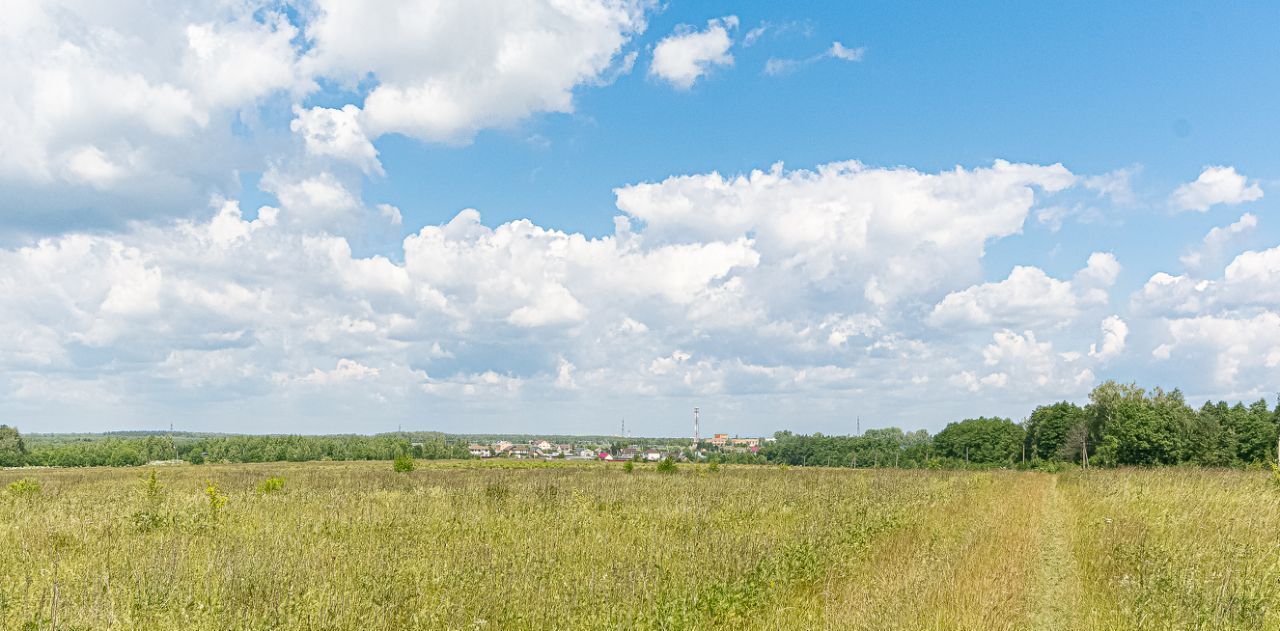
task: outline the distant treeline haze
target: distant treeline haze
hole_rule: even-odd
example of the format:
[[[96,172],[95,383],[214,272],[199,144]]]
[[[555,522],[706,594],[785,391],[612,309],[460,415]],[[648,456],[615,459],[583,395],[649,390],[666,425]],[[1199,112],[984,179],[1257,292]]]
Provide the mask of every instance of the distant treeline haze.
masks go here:
[[[686,458],[709,458],[722,462],[819,466],[932,468],[966,466],[1056,466],[1066,463],[1087,463],[1093,466],[1190,464],[1208,466],[1239,466],[1274,461],[1280,432],[1280,403],[1272,410],[1264,398],[1248,405],[1206,402],[1198,411],[1188,405],[1180,391],[1147,390],[1110,381],[1093,389],[1086,406],[1063,402],[1037,407],[1021,425],[1006,418],[982,417],[951,423],[934,436],[923,430],[907,432],[897,428],[872,429],[856,436],[801,435],[780,431],[756,453],[708,449],[697,455],[686,449]],[[43,437],[28,447],[17,429],[0,425],[0,466],[131,466],[159,460],[184,460],[192,463],[336,460],[388,460],[404,455],[425,459],[469,458],[467,440],[432,432],[406,434],[311,436],[194,435],[126,437],[78,436],[60,440]]]

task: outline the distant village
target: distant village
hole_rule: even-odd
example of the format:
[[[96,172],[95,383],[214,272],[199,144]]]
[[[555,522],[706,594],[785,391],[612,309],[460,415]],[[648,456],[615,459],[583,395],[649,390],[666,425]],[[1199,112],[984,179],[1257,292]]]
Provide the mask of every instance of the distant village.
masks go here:
[[[593,460],[610,461],[645,461],[656,462],[668,458],[679,461],[688,461],[707,458],[718,453],[758,453],[762,443],[773,442],[775,438],[731,437],[727,434],[716,434],[709,439],[695,439],[683,444],[676,443],[643,447],[629,442],[626,438],[620,437],[615,441],[607,443],[598,442],[573,444],[569,443],[554,443],[548,440],[534,439],[525,444],[501,440],[488,444],[470,444],[468,450],[473,457],[482,458]]]

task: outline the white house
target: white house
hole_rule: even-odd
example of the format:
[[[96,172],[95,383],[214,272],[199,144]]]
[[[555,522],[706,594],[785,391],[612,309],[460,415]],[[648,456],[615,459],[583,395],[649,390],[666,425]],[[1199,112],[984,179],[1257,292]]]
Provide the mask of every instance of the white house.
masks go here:
[[[473,457],[484,458],[492,457],[493,453],[489,447],[485,445],[473,444],[469,446],[469,452]]]

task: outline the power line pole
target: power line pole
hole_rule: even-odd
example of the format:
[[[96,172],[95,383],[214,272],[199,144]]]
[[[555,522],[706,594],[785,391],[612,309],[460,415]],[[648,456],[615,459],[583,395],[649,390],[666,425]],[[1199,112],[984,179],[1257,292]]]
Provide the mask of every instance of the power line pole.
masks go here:
[[[1087,430],[1082,439],[1082,468],[1086,470],[1088,469],[1087,437]]]

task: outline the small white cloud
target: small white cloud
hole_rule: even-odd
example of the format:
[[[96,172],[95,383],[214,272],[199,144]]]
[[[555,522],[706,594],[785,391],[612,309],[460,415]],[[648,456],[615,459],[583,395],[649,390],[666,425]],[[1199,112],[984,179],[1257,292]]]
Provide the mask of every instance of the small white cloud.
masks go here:
[[[1171,198],[1174,205],[1179,209],[1203,212],[1215,205],[1222,204],[1233,205],[1257,200],[1263,197],[1263,190],[1256,181],[1249,182],[1244,175],[1237,173],[1234,167],[1224,166],[1210,166],[1205,168],[1195,181],[1181,185],[1175,190]]]
[[[99,148],[92,146],[86,146],[71,153],[67,161],[67,169],[74,178],[79,180],[99,189],[109,188],[128,173],[127,169],[113,162]]]
[[[288,221],[311,225],[333,225],[349,219],[361,206],[359,199],[328,171],[307,177],[295,178],[273,169],[264,174],[260,183],[261,190],[271,193],[277,197]]]
[[[823,59],[837,59],[845,61],[856,62],[862,61],[866,51],[866,47],[849,48],[838,42],[834,42],[826,51],[803,59],[781,58],[771,58],[767,60],[763,71],[765,75],[776,76],[794,72]]]
[[[803,62],[799,60],[778,58],[769,58],[766,62],[763,72],[767,75],[772,76],[776,76],[793,72],[799,68]]]
[[[1237,221],[1225,227],[1215,227],[1208,232],[1204,238],[1200,247],[1181,257],[1180,261],[1189,269],[1199,269],[1207,266],[1221,264],[1220,258],[1234,245],[1241,241],[1244,236],[1252,233],[1259,223],[1256,216],[1250,213],[1244,213]]]
[[[928,321],[935,326],[948,326],[958,324],[977,326],[992,324],[1023,327],[1067,322],[1075,318],[1086,308],[1106,304],[1109,298],[1105,289],[1114,283],[1121,267],[1111,253],[1093,253],[1085,266],[1070,281],[1054,279],[1035,266],[1016,266],[1005,280],[975,285],[963,290],[950,293],[933,308]]]
[[[379,375],[379,370],[362,364],[353,360],[343,358],[338,360],[336,367],[328,371],[323,371],[317,368],[310,374],[297,378],[296,382],[318,385],[330,385],[374,378]]]
[[[349,161],[361,168],[367,174],[384,174],[377,151],[360,126],[360,111],[356,106],[348,104],[340,109],[317,107],[305,109],[295,106],[294,111],[295,117],[290,126],[291,130],[301,135],[308,153],[313,155],[326,156]]]
[[[575,365],[562,357],[558,359],[557,375],[554,384],[554,386],[560,389],[571,390],[577,389],[578,386],[574,378]]]
[[[393,225],[398,226],[402,225],[403,219],[400,209],[392,205],[383,203],[376,206],[380,215]]]
[[[1119,317],[1113,314],[1102,321],[1101,328],[1103,337],[1100,345],[1090,344],[1089,356],[1101,361],[1109,359],[1119,354],[1124,349],[1128,333],[1128,325]]]
[[[1098,197],[1108,198],[1115,203],[1125,205],[1134,203],[1136,197],[1132,189],[1132,180],[1141,170],[1141,166],[1136,165],[1097,175],[1084,177],[1082,183],[1084,187],[1097,193]]]
[[[729,51],[733,42],[728,30],[738,28],[737,16],[727,16],[723,18],[709,20],[705,30],[697,31],[685,25],[678,27],[674,33],[660,41],[654,48],[649,74],[664,80],[679,89],[688,90],[700,78],[708,73],[714,66],[731,66],[734,60]]]
[[[866,52],[866,47],[849,48],[837,41],[832,43],[831,47],[827,50],[826,55],[832,58],[855,62],[862,61]]]

